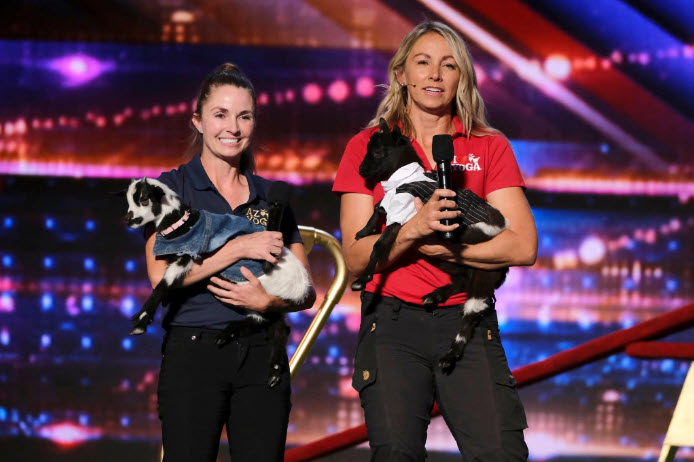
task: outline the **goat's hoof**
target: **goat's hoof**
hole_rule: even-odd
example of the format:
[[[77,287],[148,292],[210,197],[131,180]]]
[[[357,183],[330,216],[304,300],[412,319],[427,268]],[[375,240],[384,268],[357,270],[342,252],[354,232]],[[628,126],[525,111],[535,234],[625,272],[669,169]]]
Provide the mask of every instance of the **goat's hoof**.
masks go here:
[[[360,291],[364,289],[365,285],[366,285],[364,281],[360,280],[355,280],[351,285],[351,289],[354,291]]]
[[[215,343],[216,345],[220,347],[224,345],[229,341],[228,337],[220,335],[216,338]]]
[[[146,327],[136,326],[130,331],[130,335],[138,335],[142,334],[146,332]]]
[[[280,381],[281,380],[281,376],[280,375],[276,375],[273,373],[274,374],[270,376],[268,383],[269,387],[272,388],[277,385]]]
[[[439,366],[444,374],[449,375],[452,371],[456,362],[456,360],[453,354],[449,353],[439,360]]]
[[[359,240],[372,234],[367,231],[363,230],[357,233],[356,232],[355,239],[358,240]]]
[[[430,294],[422,298],[422,304],[425,306],[432,306],[437,304],[435,297]]]

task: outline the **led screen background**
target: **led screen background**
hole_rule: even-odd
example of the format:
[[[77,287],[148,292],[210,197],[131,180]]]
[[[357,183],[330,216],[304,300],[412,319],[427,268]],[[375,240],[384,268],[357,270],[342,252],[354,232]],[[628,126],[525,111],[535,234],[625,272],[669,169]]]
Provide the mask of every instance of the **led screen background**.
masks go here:
[[[498,295],[502,333],[512,369],[692,302],[692,154],[687,135],[694,126],[694,17],[684,1],[506,2],[351,1],[335,6],[328,1],[150,2],[107,2],[97,8],[65,0],[37,10],[38,1],[3,6],[0,54],[0,352],[0,437],[12,460],[91,460],[99,458],[150,460],[157,455],[159,432],[155,394],[162,330],[156,325],[144,336],[128,337],[128,318],[148,296],[141,233],[128,231],[120,220],[125,206],[111,195],[133,177],[157,175],[186,161],[189,117],[199,82],[219,63],[232,60],[248,73],[258,92],[259,114],[255,153],[260,174],[295,184],[292,203],[300,223],[339,235],[339,201],[329,190],[346,141],[371,119],[384,89],[388,60],[407,30],[425,17],[445,20],[468,40],[491,123],[509,137],[527,184],[540,239],[538,262],[531,268],[513,268]],[[533,460],[655,459],[689,365],[686,361],[647,361],[616,355],[521,390],[530,425],[526,433]],[[362,410],[349,382],[359,320],[358,295],[346,292],[295,382],[288,444],[297,445],[363,423]],[[428,445],[433,459],[456,449],[440,418],[430,427]],[[322,296],[335,273],[328,254],[318,250],[311,255],[312,270]],[[290,314],[292,353],[315,312]],[[692,341],[687,330],[670,339]],[[684,448],[679,457],[694,457]]]

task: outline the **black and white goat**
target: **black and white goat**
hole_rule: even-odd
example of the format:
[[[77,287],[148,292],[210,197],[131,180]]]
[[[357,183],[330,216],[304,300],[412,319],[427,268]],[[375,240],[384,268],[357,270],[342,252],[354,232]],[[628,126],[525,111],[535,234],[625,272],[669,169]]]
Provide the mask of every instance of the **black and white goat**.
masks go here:
[[[356,240],[378,233],[381,219],[386,216],[386,228],[374,245],[369,261],[363,273],[351,286],[353,290],[362,290],[372,278],[376,265],[387,256],[402,225],[416,214],[414,200],[417,196],[423,203],[427,202],[438,187],[436,172],[424,173],[420,160],[408,138],[403,135],[397,125],[391,131],[385,120],[381,118],[378,131],[374,132],[367,146],[367,153],[359,168],[360,175],[371,182],[380,181],[386,194],[376,206],[366,226],[356,234]],[[484,270],[442,261],[438,266],[451,275],[452,283],[439,288],[424,297],[422,301],[423,305],[432,306],[444,301],[454,294],[467,291],[467,299],[461,309],[461,327],[449,350],[438,362],[443,371],[449,373],[462,355],[464,348],[479,321],[480,313],[489,307],[495,290],[503,284],[509,268],[494,270]],[[506,229],[508,223],[500,212],[468,189],[456,189],[456,202],[463,215],[452,221],[461,223],[455,234],[455,242],[470,245],[488,241]]]
[[[156,234],[155,254],[162,256],[168,264],[163,277],[145,302],[141,310],[132,317],[133,325],[131,335],[144,333],[151,322],[159,305],[172,289],[179,287],[196,259],[214,251],[236,236],[266,229],[244,218],[231,215],[222,215],[194,209],[182,203],[176,193],[160,181],[146,178],[132,180],[125,193],[129,209],[125,218],[129,227],[138,228],[152,223]],[[262,313],[246,309],[246,319],[232,322],[218,335],[217,342],[220,346],[228,342],[234,335],[239,336],[258,330],[262,324],[268,323],[271,347],[269,386],[276,386],[287,367],[285,354],[289,328],[281,313]],[[263,261],[263,272],[257,277],[267,293],[297,304],[303,303],[313,290],[304,265],[284,246],[275,266]],[[280,221],[282,212],[288,201],[289,186],[282,182],[274,182],[268,192],[269,216],[267,221]],[[241,260],[220,273],[223,278],[233,266],[236,277],[241,273],[237,270],[242,264],[248,267],[252,265],[260,272],[261,263],[251,260]],[[169,253],[170,243],[188,239],[185,245],[176,244],[177,251]],[[191,234],[205,232],[205,238],[194,237],[191,242]],[[230,280],[242,284],[247,282],[242,276]],[[199,242],[204,240],[204,246],[198,246]],[[158,243],[163,251],[157,252]]]

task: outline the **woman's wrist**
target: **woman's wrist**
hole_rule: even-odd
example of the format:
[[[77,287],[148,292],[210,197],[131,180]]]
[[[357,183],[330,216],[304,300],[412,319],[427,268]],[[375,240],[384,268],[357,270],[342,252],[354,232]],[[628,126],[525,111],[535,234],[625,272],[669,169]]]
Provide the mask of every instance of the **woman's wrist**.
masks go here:
[[[257,311],[264,312],[270,312],[275,310],[273,309],[279,308],[281,304],[282,300],[278,297],[269,295],[270,294],[265,293],[261,300],[258,301],[259,310]]]
[[[226,245],[222,248],[225,252],[224,259],[228,266],[229,266],[244,258],[243,257],[242,252],[242,246],[235,240],[237,239],[232,239],[226,243]]]
[[[404,243],[411,245],[417,241],[422,237],[417,234],[417,232],[411,221],[407,221],[402,227],[398,235],[399,240]]]

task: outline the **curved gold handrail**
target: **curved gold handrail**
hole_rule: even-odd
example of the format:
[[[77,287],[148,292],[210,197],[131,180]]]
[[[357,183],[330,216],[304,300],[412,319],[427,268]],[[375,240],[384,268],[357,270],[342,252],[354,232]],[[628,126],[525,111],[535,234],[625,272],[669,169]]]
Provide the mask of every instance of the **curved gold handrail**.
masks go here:
[[[335,277],[327,292],[319,309],[292,357],[289,363],[291,378],[294,379],[300,367],[306,359],[308,352],[315,342],[335,306],[341,298],[346,288],[349,277],[342,253],[342,247],[335,237],[324,231],[313,227],[299,226],[300,233],[304,243],[304,248],[307,255],[316,244],[329,251],[335,262]]]

